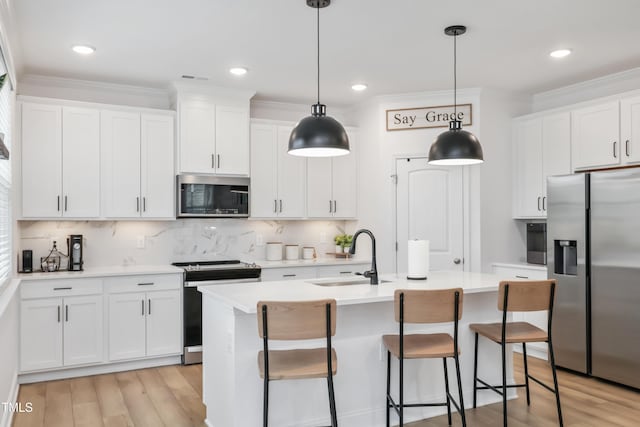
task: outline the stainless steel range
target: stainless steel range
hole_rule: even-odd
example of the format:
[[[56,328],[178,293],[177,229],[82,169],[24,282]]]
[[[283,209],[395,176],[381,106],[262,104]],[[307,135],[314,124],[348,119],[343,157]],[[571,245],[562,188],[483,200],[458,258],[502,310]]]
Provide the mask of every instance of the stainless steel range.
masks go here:
[[[179,262],[172,265],[184,268],[183,297],[183,334],[184,350],[182,358],[183,364],[202,363],[202,294],[196,290],[198,286],[227,284],[260,281],[261,273],[261,268],[255,264],[244,263],[238,260],[224,260],[219,261]]]

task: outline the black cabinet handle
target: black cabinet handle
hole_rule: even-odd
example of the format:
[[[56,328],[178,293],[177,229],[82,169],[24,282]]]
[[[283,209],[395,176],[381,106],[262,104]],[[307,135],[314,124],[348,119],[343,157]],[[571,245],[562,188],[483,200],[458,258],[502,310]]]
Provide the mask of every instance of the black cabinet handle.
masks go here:
[[[144,300],[143,298],[141,301],[141,313],[143,317],[145,315]]]
[[[217,167],[219,170],[220,166],[220,156],[218,153],[217,158]]]
[[[277,201],[278,200],[274,199],[274,213],[277,213]]]
[[[329,204],[329,213],[332,213],[332,202],[330,199]]]
[[[629,151],[629,142],[631,141],[627,140],[625,142],[625,153],[628,158],[630,156]]]
[[[139,212],[140,208],[140,202],[139,197],[136,197],[136,212]]]
[[[141,286],[150,286],[154,285],[154,282],[145,282],[143,283],[139,283],[136,285]]]
[[[59,324],[61,320],[61,307],[59,306],[57,306],[57,318]]]
[[[613,144],[613,157],[616,158],[617,158],[616,148],[617,142],[618,141],[614,141]]]
[[[215,155],[213,154],[211,154],[211,167],[212,169],[215,168]]]
[[[279,202],[279,212],[282,213],[282,199],[280,199]]]
[[[283,277],[296,277],[296,274],[284,274]]]
[[[57,199],[57,211],[60,211],[60,197],[58,194]]]
[[[143,212],[146,212],[146,197],[143,197]]]
[[[517,275],[514,277],[518,278],[523,279],[528,279],[530,278],[526,276]]]
[[[537,200],[537,207],[538,211],[541,211],[540,203],[541,201],[541,197],[538,197]]]
[[[542,210],[545,211],[546,211],[546,198],[548,197],[544,196],[542,199]]]
[[[65,305],[65,321],[68,322],[69,320],[69,306],[67,305]]]
[[[337,201],[335,200],[332,202],[334,203],[334,207],[333,212],[336,213],[337,211]]]
[[[54,291],[65,290],[70,290],[73,288],[71,287],[57,287],[53,289]]]
[[[64,199],[64,211],[66,212],[68,209],[68,198],[65,194]]]

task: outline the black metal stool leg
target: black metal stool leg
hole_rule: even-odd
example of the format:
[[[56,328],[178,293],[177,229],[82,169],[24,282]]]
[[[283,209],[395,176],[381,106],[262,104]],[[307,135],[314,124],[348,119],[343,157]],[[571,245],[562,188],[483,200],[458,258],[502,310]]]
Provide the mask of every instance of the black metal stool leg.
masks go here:
[[[386,427],[390,427],[390,408],[391,406],[389,401],[390,389],[390,376],[391,364],[390,353],[391,352],[387,351],[387,382],[385,404],[386,402]]]
[[[266,371],[265,373],[264,382],[263,403],[263,427],[268,427],[268,393],[269,389],[268,382],[268,375]]]
[[[452,424],[451,408],[450,399],[449,395],[450,395],[449,387],[448,372],[447,363],[446,358],[443,358],[444,372],[445,383],[446,397],[447,411],[448,421],[448,425],[451,426]]]
[[[337,427],[337,418],[335,400],[333,383],[333,379],[331,374],[327,377],[329,396],[330,409],[331,417],[331,423],[332,427]]]
[[[530,406],[530,401],[529,382],[528,365],[527,360],[526,345],[527,344],[523,342],[522,344],[523,354],[524,367],[525,375],[525,381],[526,393],[527,405]]]
[[[454,354],[454,358],[456,369],[457,380],[459,392],[459,399],[460,413],[462,420],[462,427],[466,427],[466,419],[463,392],[460,369],[459,358],[458,354]]]
[[[399,358],[399,427],[403,427],[404,426],[403,421],[403,412],[404,408],[403,393],[403,358]]]
[[[507,417],[507,395],[506,372],[506,344],[503,339],[501,344],[502,356],[502,376],[503,410],[503,423],[504,427],[507,427],[508,422]]]
[[[563,420],[559,392],[557,377],[555,361],[552,343],[550,341],[548,344],[549,349],[549,353],[552,371],[553,376],[556,399],[557,408],[559,423],[559,427],[563,427]]]
[[[478,333],[475,333],[474,357],[474,373],[473,396],[473,408],[477,408],[477,376],[478,354],[478,340],[479,336]]]

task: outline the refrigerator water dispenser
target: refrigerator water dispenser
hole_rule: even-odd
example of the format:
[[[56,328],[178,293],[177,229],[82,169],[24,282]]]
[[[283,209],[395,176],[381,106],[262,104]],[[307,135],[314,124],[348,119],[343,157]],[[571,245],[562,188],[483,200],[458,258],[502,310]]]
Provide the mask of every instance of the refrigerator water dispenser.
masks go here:
[[[554,240],[555,270],[555,274],[570,275],[577,275],[577,240]]]

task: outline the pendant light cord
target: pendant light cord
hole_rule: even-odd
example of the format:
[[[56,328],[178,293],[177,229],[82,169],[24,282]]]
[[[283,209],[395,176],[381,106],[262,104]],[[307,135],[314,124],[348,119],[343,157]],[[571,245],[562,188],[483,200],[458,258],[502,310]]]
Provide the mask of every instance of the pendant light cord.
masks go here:
[[[320,3],[318,0],[317,5],[317,103],[320,104],[320,22],[319,15],[320,7]]]
[[[454,34],[454,120],[457,120],[457,42],[456,44],[458,34],[456,29],[456,31]]]

